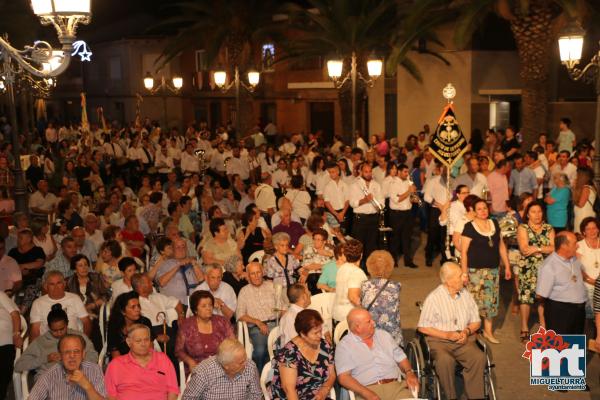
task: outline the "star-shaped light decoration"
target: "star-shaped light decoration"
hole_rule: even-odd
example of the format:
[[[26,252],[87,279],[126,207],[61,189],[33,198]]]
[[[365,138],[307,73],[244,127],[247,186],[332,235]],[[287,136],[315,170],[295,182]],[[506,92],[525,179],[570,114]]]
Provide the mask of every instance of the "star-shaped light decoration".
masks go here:
[[[91,57],[93,53],[92,52],[88,50],[88,46],[83,40],[79,40],[75,42],[74,41],[73,46],[74,49],[71,55],[73,56],[78,55],[81,57],[82,62],[86,61],[91,62]]]

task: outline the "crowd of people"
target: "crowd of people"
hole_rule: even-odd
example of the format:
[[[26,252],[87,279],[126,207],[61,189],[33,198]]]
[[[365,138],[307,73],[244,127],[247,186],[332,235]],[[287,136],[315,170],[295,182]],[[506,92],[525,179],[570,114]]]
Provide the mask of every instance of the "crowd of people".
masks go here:
[[[449,169],[427,149],[433,133],[428,125],[403,143],[374,134],[367,142],[357,135],[355,147],[347,146],[338,135],[328,144],[321,133],[285,135],[271,122],[265,127],[257,125],[247,137],[237,137],[231,128],[208,129],[206,123],[190,124],[184,133],[146,121],[142,125],[83,132],[77,127],[48,125],[43,135],[33,139],[28,154],[22,156],[29,193],[26,212],[15,212],[13,156],[10,144],[0,147],[0,387],[0,399],[5,396],[13,372],[32,371],[31,399],[177,399],[260,399],[263,395],[258,379],[265,366],[272,366],[271,398],[325,399],[342,386],[362,399],[394,399],[418,389],[417,377],[407,358],[400,308],[401,283],[390,278],[394,268],[419,268],[414,259],[421,235],[426,236],[424,267],[431,268],[439,255],[441,284],[426,297],[416,330],[426,337],[444,393],[450,399],[457,398],[454,364],[462,364],[467,398],[484,399],[484,355],[474,343],[478,334],[491,344],[499,343],[492,326],[499,311],[501,278],[514,281],[512,312],[521,316],[521,340],[529,340],[532,308],[542,326],[563,334],[583,333],[585,321],[600,341],[600,226],[595,216],[600,207],[591,169],[592,143],[576,141],[568,118],[563,118],[555,142],[543,133],[532,147],[526,149],[515,129],[473,131],[467,152]],[[330,317],[310,309],[311,296],[332,292],[334,306]],[[246,324],[253,350],[250,358],[236,337],[240,324]],[[268,335],[277,326],[281,335],[274,357],[269,356]],[[332,338],[334,326],[346,321],[349,333],[336,344]],[[184,393],[179,392],[179,361],[189,378]],[[16,348],[23,353],[15,360]]]

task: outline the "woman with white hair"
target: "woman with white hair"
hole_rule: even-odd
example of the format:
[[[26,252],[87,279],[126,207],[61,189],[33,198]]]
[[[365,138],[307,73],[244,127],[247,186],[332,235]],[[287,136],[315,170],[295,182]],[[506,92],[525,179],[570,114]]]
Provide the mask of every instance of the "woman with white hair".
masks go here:
[[[545,197],[544,201],[547,205],[547,211],[548,222],[554,229],[556,233],[566,229],[568,220],[568,206],[571,195],[571,192],[569,188],[569,180],[566,174],[558,172],[553,174],[552,178],[555,186]]]
[[[272,237],[272,242],[275,249],[275,254],[266,261],[265,270],[265,275],[272,280],[275,285],[279,284],[283,287],[287,287],[296,282],[298,277],[298,270],[300,265],[296,258],[289,252],[290,236],[284,232],[277,232]]]

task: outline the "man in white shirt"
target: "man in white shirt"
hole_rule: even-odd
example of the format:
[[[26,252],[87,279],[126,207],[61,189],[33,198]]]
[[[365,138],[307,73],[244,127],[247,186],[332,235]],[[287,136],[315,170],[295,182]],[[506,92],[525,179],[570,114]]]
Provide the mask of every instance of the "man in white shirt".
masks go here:
[[[31,195],[29,199],[29,206],[31,213],[41,217],[45,217],[46,218],[54,212],[58,201],[55,195],[49,192],[49,186],[46,180],[43,179],[38,182],[37,186],[38,190]]]
[[[185,151],[181,155],[181,164],[180,166],[183,174],[191,174],[199,172],[199,161],[194,152],[193,144],[189,142],[186,146]]]
[[[272,184],[275,190],[281,192],[289,186],[289,182],[290,178],[287,169],[286,161],[281,158],[278,161],[278,168],[273,172],[272,177]]]
[[[556,163],[552,166],[550,172],[552,177],[555,173],[560,172],[566,175],[569,180],[570,187],[574,187],[577,173],[577,167],[573,164],[569,162],[570,157],[570,153],[565,150],[559,152]],[[554,184],[551,178],[549,182],[551,188],[553,188]]]
[[[454,187],[460,185],[464,185],[468,187],[471,194],[477,195],[479,197],[483,197],[483,193],[487,186],[487,181],[486,176],[479,172],[479,163],[477,157],[473,156],[467,162],[467,172],[458,176],[454,182]]]
[[[262,172],[261,177],[263,182],[256,188],[255,193],[255,203],[258,208],[263,216],[263,217],[267,218],[268,214],[268,221],[270,224],[270,216],[275,213],[276,202],[276,198],[273,187],[271,185],[271,174]]]
[[[428,222],[428,234],[427,243],[425,251],[426,255],[426,266],[432,267],[436,249],[440,252],[442,257],[442,263],[445,259],[445,250],[446,228],[439,225],[439,219],[441,212],[441,207],[451,200],[451,195],[448,189],[452,184],[447,185],[447,174],[446,166],[442,167],[439,161],[435,159],[436,169],[436,175],[426,180],[423,190],[424,194],[424,200],[431,205]]]
[[[86,237],[86,239],[90,240],[94,245],[96,249],[96,253],[98,253],[101,246],[104,241],[102,230],[98,229],[99,224],[99,220],[97,216],[92,213],[88,213],[84,220],[84,226]]]
[[[292,339],[298,335],[294,325],[297,314],[301,311],[305,309],[311,304],[310,293],[307,288],[307,287],[299,283],[295,283],[287,288],[287,295],[290,305],[283,315],[280,320],[280,333],[281,331],[280,342],[282,347]]]
[[[335,163],[331,163],[327,168],[330,180],[325,186],[323,193],[324,203],[328,211],[327,216],[327,220],[330,226],[334,228],[340,227],[342,232],[346,232],[348,227],[347,214],[349,207],[349,189],[345,182],[341,179],[339,166]]]
[[[538,199],[542,199],[543,195],[544,179],[546,175],[546,171],[538,159],[538,153],[534,151],[527,151],[524,156],[523,160],[527,168],[529,168],[534,172],[537,182],[537,189],[535,194],[534,192],[534,197]]]
[[[142,315],[151,321],[153,333],[157,336],[157,341],[166,347],[168,353],[170,358],[174,355],[175,337],[175,332],[172,325],[174,321],[182,321],[184,317],[184,313],[182,304],[177,298],[154,292],[151,279],[145,274],[137,273],[132,276],[131,280],[132,288],[139,295],[139,299]],[[166,335],[164,324],[166,321]]]
[[[364,246],[364,256],[363,265],[371,252],[377,248],[378,238],[378,227],[380,210],[375,204],[384,205],[384,196],[380,185],[372,179],[372,170],[370,164],[364,163],[360,167],[360,177],[351,185],[349,193],[349,204],[353,207],[354,213],[354,218],[352,230],[352,237],[362,242]]]
[[[249,178],[250,168],[247,158],[241,156],[241,152],[240,147],[234,146],[232,150],[232,155],[229,159],[226,170],[227,175],[230,181],[233,182],[233,175],[239,175],[242,181],[248,181]]]
[[[407,165],[402,164],[398,166],[398,173],[399,179],[394,180],[393,184],[387,186],[385,196],[389,198],[389,205],[390,209],[389,220],[392,231],[390,249],[395,261],[399,262],[399,255],[403,254],[405,267],[412,268],[417,268],[412,259],[411,242],[411,235],[414,222],[414,218],[412,212],[412,204],[410,198],[411,194],[416,192],[416,186],[409,181],[409,169]]]
[[[172,158],[168,154],[166,145],[160,148],[160,152],[159,150],[156,154],[155,161],[155,166],[158,170],[158,172],[162,177],[161,182],[167,181],[166,177],[174,168],[174,162]]]
[[[57,271],[51,271],[47,273],[44,282],[43,287],[47,294],[36,299],[32,304],[30,316],[30,332],[29,336],[31,341],[48,331],[47,316],[54,304],[60,303],[63,309],[67,314],[69,318],[69,328],[82,331],[90,338],[92,328],[92,324],[87,311],[79,296],[65,291],[66,282],[61,272]]]
[[[205,281],[196,288],[195,291],[202,290],[208,291],[214,296],[214,306],[213,313],[216,315],[221,315],[230,320],[234,316],[237,305],[237,298],[234,290],[228,283],[222,282],[223,270],[221,266],[217,264],[207,264],[203,266]]]

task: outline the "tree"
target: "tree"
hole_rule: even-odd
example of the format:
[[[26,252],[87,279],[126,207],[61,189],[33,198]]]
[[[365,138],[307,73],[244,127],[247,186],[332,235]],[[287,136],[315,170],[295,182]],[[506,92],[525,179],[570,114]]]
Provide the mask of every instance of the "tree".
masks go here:
[[[387,72],[392,75],[399,65],[408,71],[416,80],[421,81],[422,77],[417,65],[407,56],[410,51],[417,50],[438,58],[448,64],[443,57],[425,47],[417,48],[416,43],[425,38],[441,45],[440,41],[431,32],[430,25],[411,26],[411,32],[407,31],[404,22],[415,3],[411,0],[308,0],[309,7],[303,7],[293,3],[287,4],[284,9],[290,18],[290,25],[286,35],[287,39],[282,42],[286,54],[282,59],[294,62],[313,57],[326,57],[339,56],[346,57],[345,65],[349,65],[348,59],[353,52],[357,55],[359,70],[364,68],[366,61],[371,54],[385,58]],[[351,92],[348,85],[338,92],[342,112],[343,132],[347,135],[351,133],[352,121],[351,116]],[[360,84],[357,90],[358,107],[357,120],[362,121],[361,104],[366,94],[366,87]],[[362,74],[367,75],[363,69]]]
[[[252,67],[260,54],[260,49],[266,40],[270,40],[277,36],[276,24],[273,20],[273,16],[278,7],[276,0],[232,0],[224,1],[202,0],[189,0],[169,6],[173,15],[155,27],[154,30],[174,29],[178,32],[171,37],[162,54],[157,61],[157,66],[161,67],[185,50],[192,48],[200,48],[205,50],[208,64],[214,66],[221,65],[227,68],[239,67],[241,71]],[[249,125],[249,121],[244,121],[244,117],[248,118],[249,114],[236,109],[241,125],[243,134]],[[246,102],[241,102],[240,108],[248,108]]]
[[[545,131],[548,112],[548,83],[551,63],[559,32],[571,18],[580,19],[591,13],[592,0],[421,0],[410,16],[415,23],[422,21],[442,21],[455,20],[455,42],[460,47],[465,47],[470,41],[474,33],[489,13],[495,13],[508,22],[515,40],[520,61],[520,76],[522,84],[522,121],[521,132],[527,147],[531,145],[541,131]]]

